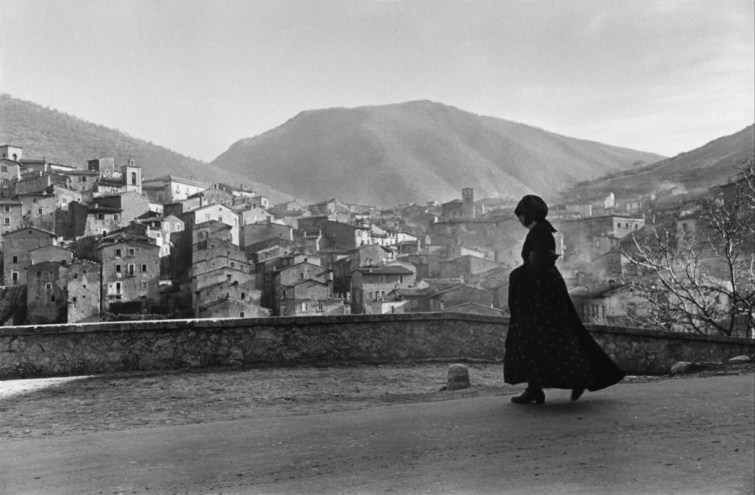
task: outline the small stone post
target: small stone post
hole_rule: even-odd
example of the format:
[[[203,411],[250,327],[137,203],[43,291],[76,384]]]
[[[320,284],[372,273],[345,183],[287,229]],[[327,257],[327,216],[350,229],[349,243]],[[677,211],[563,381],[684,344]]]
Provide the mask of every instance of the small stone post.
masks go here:
[[[470,381],[468,368],[461,364],[451,364],[448,370],[447,384],[446,389],[449,390],[456,390],[470,387]]]

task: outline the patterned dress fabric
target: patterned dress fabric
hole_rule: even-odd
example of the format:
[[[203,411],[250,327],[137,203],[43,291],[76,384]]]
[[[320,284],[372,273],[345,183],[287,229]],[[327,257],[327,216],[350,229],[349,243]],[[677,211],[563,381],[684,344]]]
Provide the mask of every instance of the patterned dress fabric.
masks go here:
[[[592,391],[607,387],[621,380],[624,374],[602,350],[582,324],[570,298],[562,276],[555,266],[555,242],[549,226],[539,222],[529,231],[522,252],[524,264],[511,272],[509,287],[509,306],[511,314],[509,329],[506,337],[504,361],[504,382],[511,384],[526,382],[534,383],[544,388],[584,388]]]

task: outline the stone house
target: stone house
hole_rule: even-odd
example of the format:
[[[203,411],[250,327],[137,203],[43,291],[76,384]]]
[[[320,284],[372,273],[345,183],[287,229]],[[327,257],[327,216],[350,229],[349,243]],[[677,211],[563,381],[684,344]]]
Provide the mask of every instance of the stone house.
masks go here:
[[[332,311],[333,306],[337,306],[331,296],[329,283],[312,279],[307,279],[283,287],[281,296],[277,310],[278,316],[290,316],[321,315],[326,314],[326,311]],[[340,306],[344,305],[341,301]]]
[[[122,193],[103,196],[93,198],[91,204],[94,206],[99,205],[99,207],[107,207],[115,209],[120,209],[122,213],[121,217],[121,221],[124,226],[135,220],[144,214],[150,211],[150,204],[148,199],[143,195],[135,191],[127,191]]]
[[[327,200],[314,204],[308,206],[308,209],[313,216],[331,216],[339,214],[348,218],[351,213],[349,206],[334,198],[333,199]]]
[[[579,315],[583,322],[588,323],[624,325],[633,325],[632,316],[642,314],[649,309],[645,300],[629,291],[629,287],[611,281],[598,287],[591,289],[580,287],[570,290],[570,296]]]
[[[430,278],[441,278],[441,261],[444,259],[442,253],[424,252],[420,253],[398,256],[396,260],[411,264],[415,267],[417,280],[422,280]]]
[[[448,308],[470,303],[490,308],[494,308],[494,296],[492,292],[487,290],[478,288],[467,284],[455,282],[446,284],[426,286],[406,289],[400,289],[396,291],[396,299],[409,301],[407,311],[414,312],[433,312],[442,311]]]
[[[226,225],[213,221],[197,225],[193,233],[196,241],[193,245],[191,274],[192,286],[192,305],[195,310],[195,314],[199,314],[199,308],[208,302],[199,299],[197,295],[206,288],[207,284],[214,285],[221,282],[232,283],[230,282],[245,283],[251,280],[253,287],[255,278],[252,272],[252,266],[248,261],[245,253],[236,246],[230,242],[230,228]],[[214,277],[204,277],[209,273],[216,273]],[[229,269],[218,272],[222,269]]]
[[[408,288],[414,285],[416,281],[416,269],[409,263],[395,262],[387,265],[372,267],[359,267],[352,276],[351,289],[351,312],[355,314],[364,313],[368,303],[376,301],[384,301],[396,289]]]
[[[641,230],[645,224],[645,219],[637,218],[624,215],[607,215],[596,217],[592,217],[560,222],[555,226],[564,236],[564,261],[589,263],[599,256],[619,245],[620,240],[628,235]]]
[[[66,230],[65,237],[75,239],[80,237],[99,236],[105,236],[127,225],[122,219],[122,210],[119,208],[108,207],[97,204],[83,204],[74,202],[69,205],[69,219],[68,223],[70,230]]]
[[[23,218],[25,225],[29,225],[55,232],[59,235],[63,235],[65,230],[65,220],[70,203],[83,201],[81,192],[54,184],[43,191],[17,195],[22,204]]]
[[[116,174],[116,166],[114,157],[102,157],[100,158],[88,160],[87,165],[87,169],[97,173],[100,178],[113,178]]]
[[[372,236],[370,226],[361,224],[357,225],[348,223],[333,221],[325,216],[320,216],[316,217],[302,218],[298,220],[298,229],[310,232],[316,230],[320,230],[322,234],[324,248],[331,248],[354,249],[359,246],[372,243]]]
[[[27,300],[27,322],[32,324],[70,323],[99,321],[100,309],[100,267],[98,263],[87,260],[74,260],[70,261],[44,261],[28,267]]]
[[[265,285],[263,289],[263,306],[272,308],[274,316],[283,315],[282,311],[291,307],[292,302],[298,297],[302,300],[311,301],[318,298],[322,300],[331,298],[332,292],[332,283],[329,270],[325,269],[315,259],[311,260],[307,259],[299,261],[293,258],[294,264],[280,267],[266,274]],[[292,288],[306,281],[313,281],[318,283],[303,285],[297,289]]]
[[[219,318],[244,317],[248,318],[269,316],[269,310],[260,307],[261,292],[255,289],[253,280],[241,283],[237,281],[230,282],[226,280],[203,288],[197,292],[196,297],[197,302],[195,316],[199,318]]]
[[[169,215],[166,217],[154,212],[149,212],[142,215],[136,222],[147,227],[145,234],[154,240],[155,244],[160,248],[159,255],[161,259],[170,255],[172,244],[170,240],[172,232],[180,232],[184,230],[184,223],[180,219],[173,215]]]
[[[466,284],[455,284],[453,285],[435,289],[435,293],[430,296],[430,311],[437,311],[467,303],[472,303],[486,307],[493,308],[493,296],[492,292]]]
[[[67,176],[52,172],[46,172],[28,171],[22,173],[22,177],[13,183],[14,189],[14,193],[17,195],[39,193],[44,191],[54,184],[65,187],[68,187],[70,180]]]
[[[465,255],[449,260],[439,260],[440,274],[440,278],[462,278],[467,280],[474,274],[499,267],[497,263],[477,256]]]
[[[242,228],[242,239],[241,243],[242,247],[248,246],[271,239],[280,239],[288,241],[293,241],[293,228],[289,225],[281,221],[274,220],[270,215],[263,220],[253,223],[244,224]]]
[[[221,267],[200,273],[191,277],[191,302],[194,315],[198,315],[202,313],[202,307],[210,303],[215,302],[207,295],[208,288],[225,284],[229,286],[235,283],[239,286],[252,288],[256,286],[255,274],[251,273],[227,266],[219,266]],[[245,304],[249,303],[238,297]]]
[[[229,207],[219,204],[214,204],[201,207],[191,211],[185,212],[181,215],[181,219],[184,221],[186,230],[194,231],[194,226],[207,222],[216,221],[231,227],[230,234],[230,241],[234,244],[240,246],[240,231],[239,218],[238,214]]]
[[[30,258],[30,264],[33,265],[47,261],[51,261],[69,264],[73,262],[74,254],[71,250],[55,245],[47,245],[34,249],[30,250],[29,254]]]
[[[27,268],[31,263],[31,251],[40,247],[52,245],[57,245],[57,236],[52,232],[32,227],[25,227],[3,234],[4,244],[3,248],[4,274],[4,285],[22,285],[26,284],[27,272]]]
[[[265,318],[270,316],[270,311],[252,303],[230,298],[226,298],[216,300],[201,307],[198,318]]]
[[[242,226],[253,224],[267,224],[269,218],[272,220],[272,215],[261,206],[243,203],[232,206],[233,208],[240,216]]]
[[[198,192],[191,195],[186,199],[181,202],[184,204],[184,211],[188,211],[214,204],[219,204],[230,207],[233,207],[233,195],[225,190],[217,188],[213,185],[212,187]]]
[[[0,235],[0,247],[2,246],[3,236],[7,233],[18,229],[23,226],[22,204],[20,201],[13,199],[0,198],[0,231],[3,235]]]
[[[0,159],[5,159],[15,161],[19,161],[23,159],[23,147],[15,146],[11,144],[2,144],[0,147]]]
[[[160,204],[169,204],[179,202],[186,199],[190,196],[204,190],[209,189],[210,185],[206,183],[171,175],[167,175],[151,179],[146,179],[142,181],[142,192],[149,198],[150,202]]]
[[[40,324],[63,323],[67,318],[67,293],[68,267],[60,262],[46,261],[27,267],[27,324]]]
[[[78,191],[81,193],[91,193],[97,184],[99,177],[99,173],[94,170],[89,170],[77,169],[69,172],[67,174],[70,179],[69,187],[74,190]],[[89,197],[91,200],[91,195]]]
[[[358,268],[366,266],[380,266],[395,261],[396,259],[395,253],[391,250],[379,245],[362,245],[352,250],[348,251],[348,255],[335,261],[330,265],[333,272],[333,288],[334,294],[343,294],[344,296],[350,292],[352,275]]]
[[[0,184],[7,186],[21,179],[22,172],[22,165],[17,161],[5,158],[0,158]]]
[[[454,200],[441,204],[441,215],[444,220],[459,218],[464,218],[465,211],[464,208],[464,202],[460,199],[454,199]]]
[[[120,234],[108,236],[101,239],[96,248],[96,254],[102,268],[102,281],[101,296],[103,311],[107,312],[111,304],[140,301],[143,309],[159,300],[159,291],[158,287],[160,278],[159,249],[147,236]]]

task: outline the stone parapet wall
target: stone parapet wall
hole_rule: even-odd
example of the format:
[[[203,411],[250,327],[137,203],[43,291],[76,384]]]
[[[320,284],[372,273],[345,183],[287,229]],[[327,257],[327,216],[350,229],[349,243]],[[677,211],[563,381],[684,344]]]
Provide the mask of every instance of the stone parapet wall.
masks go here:
[[[314,364],[368,363],[401,363],[434,360],[456,361],[475,360],[492,362],[501,360],[508,318],[461,314],[413,313],[408,314],[201,320],[168,320],[67,325],[0,327],[0,379],[7,378],[98,373],[129,370],[152,370],[231,366],[284,366]],[[676,361],[720,361],[739,354],[755,355],[755,341],[659,332],[610,327],[590,326],[590,330],[596,339],[625,371],[635,374],[666,374]]]

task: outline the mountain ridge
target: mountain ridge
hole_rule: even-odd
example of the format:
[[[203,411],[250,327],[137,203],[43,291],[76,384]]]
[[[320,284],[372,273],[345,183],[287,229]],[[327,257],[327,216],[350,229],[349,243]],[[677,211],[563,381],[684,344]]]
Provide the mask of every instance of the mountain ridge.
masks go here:
[[[644,166],[576,184],[561,194],[575,200],[584,200],[598,197],[612,192],[617,195],[634,196],[673,190],[686,193],[703,193],[710,187],[724,182],[740,172],[739,162],[755,156],[755,125],[751,125],[741,130],[725,136],[718,137],[699,147],[664,160]]]
[[[474,114],[446,105],[425,100],[350,108],[341,107],[301,112],[281,125],[262,134],[235,142],[211,163],[219,168],[256,176],[261,181],[311,202],[335,196],[346,201],[381,205],[451,199],[459,196],[461,187],[473,187],[478,197],[514,197],[533,192],[544,195],[553,195],[566,184],[660,160],[662,156],[559,135],[532,126]]]

